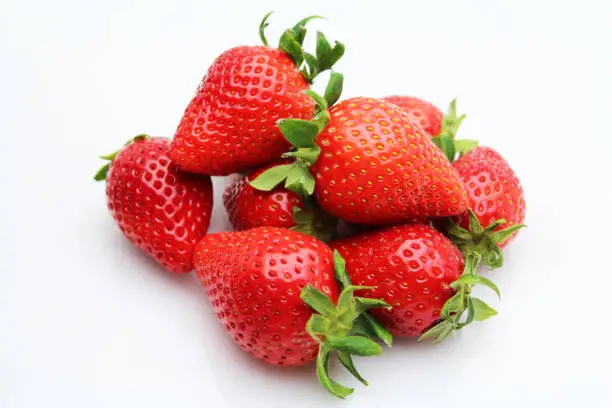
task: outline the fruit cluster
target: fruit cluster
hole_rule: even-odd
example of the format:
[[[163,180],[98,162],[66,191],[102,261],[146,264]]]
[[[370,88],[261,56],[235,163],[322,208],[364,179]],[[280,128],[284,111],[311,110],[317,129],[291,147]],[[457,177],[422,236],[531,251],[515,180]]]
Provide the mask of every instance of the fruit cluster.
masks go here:
[[[302,49],[310,16],[283,33],[277,48],[269,46],[265,34],[269,13],[259,27],[263,46],[240,46],[226,51],[213,62],[184,113],[173,140],[139,134],[118,152],[102,157],[110,162],[97,173],[96,180],[105,180],[109,211],[127,238],[172,273],[188,273],[195,269],[217,316],[235,342],[253,356],[275,366],[297,366],[316,360],[316,371],[321,384],[334,395],[345,398],[353,390],[331,380],[327,370],[332,356],[365,385],[351,357],[381,354],[381,343],[392,346],[392,335],[439,341],[474,321],[483,321],[497,312],[470,292],[475,285],[482,284],[499,293],[497,286],[477,273],[480,265],[496,268],[502,265],[502,248],[516,235],[524,220],[525,206],[522,189],[511,167],[496,151],[455,137],[464,116],[458,116],[454,100],[446,115],[430,103],[408,96],[392,96],[381,99],[362,97],[340,100],[344,76],[332,71],[323,96],[310,89],[317,75],[330,70],[344,53],[343,43],[331,44],[321,32],[317,33],[315,54]],[[225,176],[235,173],[241,174],[224,192],[223,201],[235,232],[207,234],[213,202],[211,176]]]

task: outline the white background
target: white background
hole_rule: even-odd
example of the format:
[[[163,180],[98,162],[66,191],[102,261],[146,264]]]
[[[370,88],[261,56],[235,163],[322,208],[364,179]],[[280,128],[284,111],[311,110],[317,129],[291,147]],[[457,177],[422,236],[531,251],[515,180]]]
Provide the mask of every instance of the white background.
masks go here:
[[[55,0],[0,2],[0,197],[0,227],[0,408],[44,407],[314,407],[422,407],[612,406],[610,316],[612,203],[611,132],[612,16],[610,1],[349,1],[152,1],[118,0],[94,2]],[[91,181],[101,162],[95,156],[112,151],[136,133],[172,136],[180,116],[212,59],[232,45],[258,43],[257,25],[267,10],[276,10],[269,32],[270,39],[306,14],[322,14],[329,19],[311,25],[346,43],[347,54],[337,68],[346,75],[345,97],[412,93],[442,106],[457,95],[460,110],[469,114],[461,132],[501,151],[520,176],[526,193],[529,226],[506,251],[506,266],[490,275],[502,289],[501,303],[485,294],[501,313],[438,346],[402,341],[380,357],[357,361],[371,387],[361,387],[338,370],[338,379],[358,387],[345,402],[328,396],[317,384],[312,366],[299,369],[272,368],[252,360],[226,338],[194,276],[170,277],[123,238],[106,211],[103,185]],[[225,180],[215,180],[216,203],[212,232],[228,228],[218,198]]]

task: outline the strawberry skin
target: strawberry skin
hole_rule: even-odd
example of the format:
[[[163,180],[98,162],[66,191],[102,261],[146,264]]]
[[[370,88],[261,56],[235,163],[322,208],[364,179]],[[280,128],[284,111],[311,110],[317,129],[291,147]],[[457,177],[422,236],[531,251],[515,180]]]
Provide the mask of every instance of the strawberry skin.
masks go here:
[[[210,177],[192,175],[178,172],[168,156],[170,141],[164,138],[138,138],[120,151],[110,164],[106,179],[107,183],[106,192],[108,209],[124,235],[136,246],[144,250],[168,271],[175,273],[187,273],[193,269],[193,251],[197,242],[205,235],[208,229],[212,208],[212,187]]]
[[[403,111],[404,111],[411,120],[420,125],[423,130],[432,137],[440,135],[444,114],[439,109],[432,104],[428,102],[415,97],[395,95],[386,97],[383,99],[397,106]]]
[[[376,309],[371,312],[394,336],[417,337],[440,319],[440,312],[444,304],[455,292],[449,285],[461,276],[464,265],[460,252],[445,236],[429,226],[413,224],[397,226],[331,242],[330,246],[341,254],[346,261],[346,270],[353,284],[361,286],[370,286],[375,288],[363,292],[365,296],[380,298],[392,306],[392,310]]]
[[[425,217],[459,215],[468,209],[467,194],[460,178],[447,159],[420,127],[413,124],[399,108],[385,101],[368,98],[353,98],[342,102],[329,109],[330,119],[328,125],[317,137],[316,142],[322,151],[319,158],[310,168],[316,180],[315,193],[320,206],[333,215],[352,223],[375,224],[398,223],[407,221],[410,217]]]
[[[301,290],[308,284],[320,290],[336,302],[338,295],[338,288],[334,278],[333,256],[329,247],[312,237],[282,228],[264,227],[240,232],[209,234],[196,247],[194,259],[196,271],[207,293],[216,314],[230,335],[241,348],[257,358],[273,365],[282,366],[295,366],[304,364],[316,357],[319,344],[311,338],[304,328],[313,311],[300,299]]]
[[[294,226],[293,207],[304,208],[298,195],[281,186],[276,187],[271,191],[263,191],[255,189],[248,183],[273,166],[266,166],[247,176],[242,176],[229,185],[224,192],[223,200],[229,219],[235,231],[239,231],[264,226],[289,228]]]
[[[185,112],[176,132],[169,155],[173,161],[185,171],[211,175],[226,175],[270,162],[280,157],[290,147],[275,124],[277,120],[285,118],[311,119],[314,109],[314,102],[301,92],[310,87],[289,56],[278,49],[262,46],[241,46],[230,49],[217,58],[207,72]]]
[[[478,147],[454,161],[453,165],[462,178],[468,193],[471,208],[480,222],[485,227],[499,219],[505,219],[506,223],[498,226],[495,230],[500,230],[523,223],[525,216],[525,202],[522,188],[518,179],[509,165],[497,151],[487,147]],[[469,229],[469,214],[463,214],[459,219],[459,223],[464,229]],[[498,244],[502,248],[517,235],[517,230],[509,238]]]

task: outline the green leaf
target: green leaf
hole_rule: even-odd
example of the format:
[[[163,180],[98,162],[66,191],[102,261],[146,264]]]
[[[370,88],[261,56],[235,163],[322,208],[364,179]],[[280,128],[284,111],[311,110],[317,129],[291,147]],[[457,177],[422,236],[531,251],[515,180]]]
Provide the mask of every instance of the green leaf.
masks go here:
[[[419,337],[417,341],[421,341],[429,339],[433,339],[433,343],[438,343],[448,336],[454,329],[453,325],[449,321],[443,320],[428,330]]]
[[[281,156],[284,158],[292,157],[300,160],[309,166],[315,163],[320,155],[321,151],[319,147],[315,145],[314,147],[304,148],[300,148],[294,151],[285,153]]]
[[[306,325],[306,329],[310,336],[318,342],[320,342],[320,335],[325,335],[328,331],[330,327],[330,320],[326,317],[319,314],[312,314],[308,321]]]
[[[455,146],[452,138],[448,133],[444,133],[440,135],[441,149],[450,162],[454,161],[456,155]]]
[[[483,301],[477,298],[473,298],[471,299],[474,309],[474,316],[475,320],[479,321],[483,321],[498,314],[496,310],[495,310]]]
[[[265,46],[269,46],[267,39],[265,35],[265,29],[270,25],[267,21],[270,16],[273,12],[274,11],[269,11],[263,18],[260,24],[259,29],[259,35],[262,42]]]
[[[369,331],[373,333],[375,337],[382,341],[391,349],[393,342],[393,338],[391,334],[378,320],[373,317],[368,313],[365,313],[360,316],[358,320],[363,322],[368,327]]]
[[[281,37],[279,44],[279,49],[287,54],[294,61],[295,65],[299,68],[302,63],[304,58],[303,54],[303,50],[300,44],[296,40],[293,35],[291,29],[287,29]]]
[[[298,166],[293,166],[287,175],[285,186],[288,190],[292,191],[301,196],[304,197],[312,195],[314,191],[315,181],[314,177],[311,174],[308,169],[300,165],[296,165]]]
[[[498,245],[502,243],[506,240],[513,234],[520,229],[526,226],[523,224],[516,224],[501,230],[493,232],[490,236],[491,240]]]
[[[307,78],[312,76],[315,72],[317,68],[317,61],[315,56],[307,52],[304,52],[303,55],[304,55],[304,59],[308,68],[308,73]]]
[[[479,283],[491,289],[497,294],[498,298],[502,297],[501,296],[500,291],[497,285],[487,278],[483,276],[479,276]]]
[[[338,358],[341,363],[356,379],[360,381],[363,385],[368,386],[367,382],[359,373],[354,365],[351,354],[345,351],[337,351]]]
[[[249,184],[253,187],[258,190],[265,191],[270,191],[286,179],[288,172],[295,166],[292,164],[288,164],[284,165],[279,165],[271,168],[265,171],[259,175],[256,179],[249,181]]]
[[[332,48],[328,41],[322,32],[317,32],[317,33],[316,56],[319,61],[330,53],[331,53],[332,49]]]
[[[482,234],[484,230],[478,218],[474,212],[470,209],[468,210],[469,214],[469,225],[470,231],[474,234],[478,234],[478,235]]]
[[[450,236],[454,238],[458,238],[463,241],[471,241],[473,237],[473,234],[469,231],[463,228],[457,224],[453,222],[451,222],[450,226],[447,232]]]
[[[312,15],[314,16],[309,16],[301,20],[293,27],[292,32],[296,41],[301,45],[302,45],[305,38],[307,31],[305,27],[308,22],[314,19],[323,19],[323,17],[316,15]]]
[[[375,342],[365,337],[359,336],[347,336],[337,337],[327,335],[325,342],[333,349],[349,352],[354,355],[363,356],[371,356],[380,354],[384,351],[381,346]]]
[[[324,97],[327,103],[328,107],[333,106],[337,102],[341,95],[343,88],[343,82],[344,78],[342,74],[336,72],[332,72],[327,86],[324,95]]]
[[[464,295],[463,291],[459,291],[446,301],[440,313],[440,316],[445,319],[449,317],[451,313],[459,313],[463,312],[464,308]]]
[[[355,297],[358,307],[359,311],[362,312],[369,309],[383,307],[381,308],[391,309],[391,305],[381,299],[376,299],[360,297]]]
[[[494,269],[503,266],[503,254],[501,248],[493,243],[493,246],[487,250],[482,258],[482,263],[489,266]]]
[[[336,62],[344,55],[345,50],[345,46],[341,43],[336,41],[334,47],[330,50],[320,56],[317,51],[318,65],[318,74],[326,70],[331,69]]]
[[[484,230],[485,233],[490,233],[494,232],[495,229],[500,226],[506,224],[506,220],[503,218],[496,220],[489,224]]]
[[[287,141],[297,148],[309,148],[314,146],[314,140],[319,131],[319,127],[310,121],[299,119],[282,119],[277,122],[277,125]]]
[[[453,139],[455,139],[458,129],[463,120],[465,119],[466,115],[462,115],[457,117],[456,99],[453,99],[449,105],[448,112],[444,117],[442,123],[442,128],[441,132],[449,135]]]
[[[95,181],[102,181],[106,180],[107,175],[110,165],[110,163],[107,164],[101,167],[95,175],[94,178]]]
[[[455,140],[455,149],[462,155],[467,153],[477,147],[479,143],[475,140],[461,139],[463,140]]]
[[[455,289],[459,289],[463,287],[471,287],[481,282],[482,278],[480,275],[473,274],[469,274],[465,273],[461,277],[450,284],[451,288]]]
[[[328,296],[318,289],[311,285],[306,285],[302,290],[300,296],[303,302],[304,302],[317,312],[325,316],[329,316],[335,312],[335,306]]]
[[[317,108],[319,112],[326,111],[328,107],[326,99],[309,88],[308,90],[303,91],[303,93],[309,96],[314,100],[317,105]]]
[[[111,161],[117,156],[120,151],[119,149],[118,151],[116,151],[107,155],[101,156],[98,157],[101,159]]]
[[[470,297],[468,299],[468,311],[467,318],[464,324],[465,325],[471,324],[475,318],[476,314],[474,303],[474,299]]]
[[[336,280],[339,281],[341,289],[342,290],[349,286],[351,286],[351,282],[346,271],[346,263],[344,259],[338,251],[334,249],[334,267]]]
[[[328,371],[331,349],[324,343],[320,345],[319,352],[317,356],[316,366],[316,370],[318,378],[323,387],[332,394],[340,398],[344,398],[352,393],[353,389],[345,387],[330,379]]]

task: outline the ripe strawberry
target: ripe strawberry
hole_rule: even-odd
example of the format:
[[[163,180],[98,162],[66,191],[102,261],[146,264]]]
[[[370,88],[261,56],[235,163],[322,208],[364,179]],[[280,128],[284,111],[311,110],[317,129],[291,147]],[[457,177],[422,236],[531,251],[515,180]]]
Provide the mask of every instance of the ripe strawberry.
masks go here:
[[[346,261],[347,272],[353,283],[360,286],[371,286],[375,289],[363,292],[365,296],[381,298],[392,306],[391,310],[379,309],[371,313],[396,336],[417,337],[434,323],[440,320],[440,312],[444,304],[455,292],[449,285],[461,276],[464,264],[460,252],[447,238],[432,228],[424,225],[404,225],[358,235],[353,237],[331,242],[330,246],[338,251]]]
[[[464,264],[460,251],[443,235],[430,226],[414,224],[397,226],[331,242],[330,246],[339,252],[346,261],[346,270],[352,282],[360,286],[368,286],[373,288],[362,292],[365,296],[379,298],[390,304],[392,308],[388,310],[382,309],[373,310],[372,314],[395,336],[414,337],[420,336],[437,323],[441,326],[435,330],[445,332],[436,339],[441,340],[453,331],[466,325],[460,320],[466,308],[462,302],[476,304],[476,318],[483,320],[495,313],[483,302],[470,296],[471,287],[477,283],[483,283],[477,275],[462,275]],[[461,292],[461,303],[445,306],[453,298]]]
[[[248,183],[273,166],[266,166],[247,176],[242,176],[227,187],[223,195],[224,204],[234,230],[239,231],[264,226],[289,228],[294,226],[293,213],[295,207],[302,209],[303,205],[299,196],[295,193],[279,186],[270,191],[263,191],[255,189]]]
[[[316,179],[315,194],[320,205],[330,213],[350,222],[369,224],[377,224],[401,222],[411,217],[443,216],[462,213],[467,206],[466,193],[457,175],[441,152],[432,144],[419,127],[415,126],[394,106],[386,102],[367,98],[355,98],[344,101],[330,109],[330,120],[326,129],[318,135],[316,142],[321,149],[321,154],[317,162],[312,165],[311,170]]]
[[[361,355],[379,354],[383,349],[367,337],[351,335],[350,331],[354,321],[365,308],[386,305],[371,299],[359,300],[351,296],[357,288],[350,285],[338,295],[339,289],[334,277],[334,259],[329,247],[312,237],[281,228],[263,227],[240,232],[209,234],[197,246],[195,254],[196,273],[201,280],[216,313],[229,334],[241,348],[260,360],[279,366],[297,366],[308,362],[318,357],[317,370],[321,381],[328,390],[338,396],[348,395],[351,390],[331,381],[328,376],[327,367],[331,351],[337,350],[342,361],[354,369],[349,352]],[[338,268],[339,273],[344,273],[344,269]],[[313,309],[321,314],[313,314]]]
[[[284,135],[298,150],[284,155],[297,158],[292,169],[289,164],[286,173],[268,170],[256,179],[258,188],[274,186],[286,179],[285,185],[299,185],[303,195],[315,193],[317,201],[324,210],[341,219],[354,223],[379,224],[404,222],[411,217],[423,217],[457,215],[466,211],[468,203],[467,194],[459,177],[441,151],[435,147],[419,126],[412,123],[396,106],[385,101],[367,98],[355,98],[344,101],[334,106],[328,112],[326,100],[311,92],[311,96],[318,102],[317,114],[312,121],[294,120],[279,120],[279,126]]]
[[[223,197],[225,207],[234,230],[239,231],[263,226],[287,228],[313,236],[326,243],[336,235],[336,229],[337,219],[325,213],[314,203],[309,198],[303,197],[307,203],[306,207],[301,198],[294,192],[279,186],[269,191],[259,190],[249,184],[261,174],[271,168],[282,169],[283,166],[271,165],[260,169],[247,176],[241,176],[226,188]]]
[[[383,99],[397,106],[408,115],[411,120],[420,125],[423,130],[432,137],[437,136],[440,134],[442,126],[443,114],[439,109],[432,104],[428,102],[415,97],[394,95],[386,97]]]
[[[269,47],[263,31],[267,25],[267,14],[260,27],[260,34],[265,46],[239,46],[226,51],[215,60],[202,80],[177,129],[169,155],[173,161],[185,171],[211,175],[226,175],[270,162],[280,157],[289,147],[276,126],[277,120],[285,118],[311,119],[314,109],[313,101],[302,91],[309,89],[309,84],[319,73],[328,69],[341,57],[344,51],[343,45],[338,43],[332,48],[323,35],[319,34],[316,57],[303,51],[302,45],[306,32],[305,25],[312,17],[302,20],[292,29],[286,31],[281,38],[278,49]]]
[[[107,180],[106,193],[108,207],[112,216],[125,236],[136,246],[144,250],[166,269],[174,273],[187,273],[193,269],[192,257],[195,244],[206,234],[209,224],[212,207],[212,187],[210,177],[179,173],[168,157],[170,140],[163,138],[140,135],[133,139],[121,150],[103,158],[111,161],[97,173],[95,180]]]
[[[494,267],[500,267],[503,260],[501,250],[507,243],[515,237],[521,227],[525,217],[525,202],[521,185],[514,172],[500,154],[488,147],[478,147],[458,159],[453,165],[462,178],[468,192],[471,212],[461,215],[457,220],[459,225],[452,225],[449,233],[466,257],[471,253],[485,264]]]

